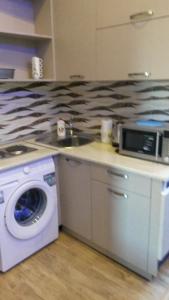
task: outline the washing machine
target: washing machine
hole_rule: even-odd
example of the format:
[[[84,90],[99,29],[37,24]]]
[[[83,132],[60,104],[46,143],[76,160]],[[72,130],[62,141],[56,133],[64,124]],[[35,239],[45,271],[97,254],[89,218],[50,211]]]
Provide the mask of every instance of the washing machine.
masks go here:
[[[57,192],[55,172],[55,166],[52,158],[49,157],[7,170],[0,172],[0,271],[5,272],[34,253],[58,238],[58,219],[57,196]]]

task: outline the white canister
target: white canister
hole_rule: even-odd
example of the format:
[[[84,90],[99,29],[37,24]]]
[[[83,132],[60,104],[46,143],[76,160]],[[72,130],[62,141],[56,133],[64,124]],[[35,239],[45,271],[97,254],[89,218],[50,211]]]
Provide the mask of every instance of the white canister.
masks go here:
[[[57,122],[57,133],[58,137],[65,137],[66,135],[66,131],[65,122],[63,120],[59,119]]]
[[[101,141],[104,143],[111,144],[112,142],[112,127],[113,123],[112,119],[108,118],[104,118],[106,119],[102,119],[101,126]]]
[[[118,146],[120,142],[120,131],[121,125],[124,123],[120,122],[117,122],[113,124],[113,146]]]

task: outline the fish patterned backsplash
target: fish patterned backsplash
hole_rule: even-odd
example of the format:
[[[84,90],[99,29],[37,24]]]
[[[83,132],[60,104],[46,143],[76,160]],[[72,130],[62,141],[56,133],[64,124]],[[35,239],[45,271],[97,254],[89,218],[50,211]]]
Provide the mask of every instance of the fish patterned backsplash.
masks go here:
[[[32,137],[51,130],[56,129],[56,124],[59,117],[67,121],[73,117],[73,125],[78,131],[82,131],[87,133],[100,134],[101,119],[105,117],[109,117],[116,121],[125,122],[132,120],[142,119],[151,120],[157,120],[169,122],[169,81],[106,81],[102,82],[66,82],[46,83],[42,82],[22,83],[0,83],[0,143],[2,143]]]

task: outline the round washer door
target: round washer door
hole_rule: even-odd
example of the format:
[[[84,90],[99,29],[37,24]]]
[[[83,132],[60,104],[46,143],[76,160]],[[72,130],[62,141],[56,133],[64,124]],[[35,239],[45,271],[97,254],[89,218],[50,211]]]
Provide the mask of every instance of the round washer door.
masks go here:
[[[52,216],[56,208],[56,199],[50,189],[39,181],[32,181],[27,183],[26,183],[19,187],[13,194],[9,200],[6,208],[5,215],[5,222],[9,232],[15,237],[19,239],[28,239],[33,237],[40,233],[47,225],[51,219]]]

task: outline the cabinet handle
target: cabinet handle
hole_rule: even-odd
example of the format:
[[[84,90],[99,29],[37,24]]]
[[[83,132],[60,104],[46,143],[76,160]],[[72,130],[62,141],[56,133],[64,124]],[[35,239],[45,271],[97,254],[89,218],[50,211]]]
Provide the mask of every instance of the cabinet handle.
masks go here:
[[[140,76],[143,77],[147,78],[147,79],[151,76],[151,72],[149,72],[145,71],[147,72],[142,72],[132,73],[128,73],[128,77],[132,77],[130,78],[134,77],[134,78],[139,76],[140,78]]]
[[[138,13],[130,15],[130,20],[133,21],[137,21],[135,22],[142,20],[146,18],[152,17],[154,14],[152,10],[148,10],[146,11],[145,11]]]
[[[112,175],[123,178],[124,179],[128,179],[128,175],[127,174],[123,174],[114,172],[111,170],[107,170],[107,172],[108,174],[114,176]]]
[[[108,192],[109,192],[117,196],[122,197],[126,199],[128,198],[128,195],[126,193],[122,193],[115,191],[110,188],[108,188]]]
[[[75,159],[70,158],[66,158],[64,159],[68,162],[72,162],[77,164],[80,165],[83,163]]]
[[[70,75],[70,79],[75,80],[82,80],[86,77],[83,75]]]

